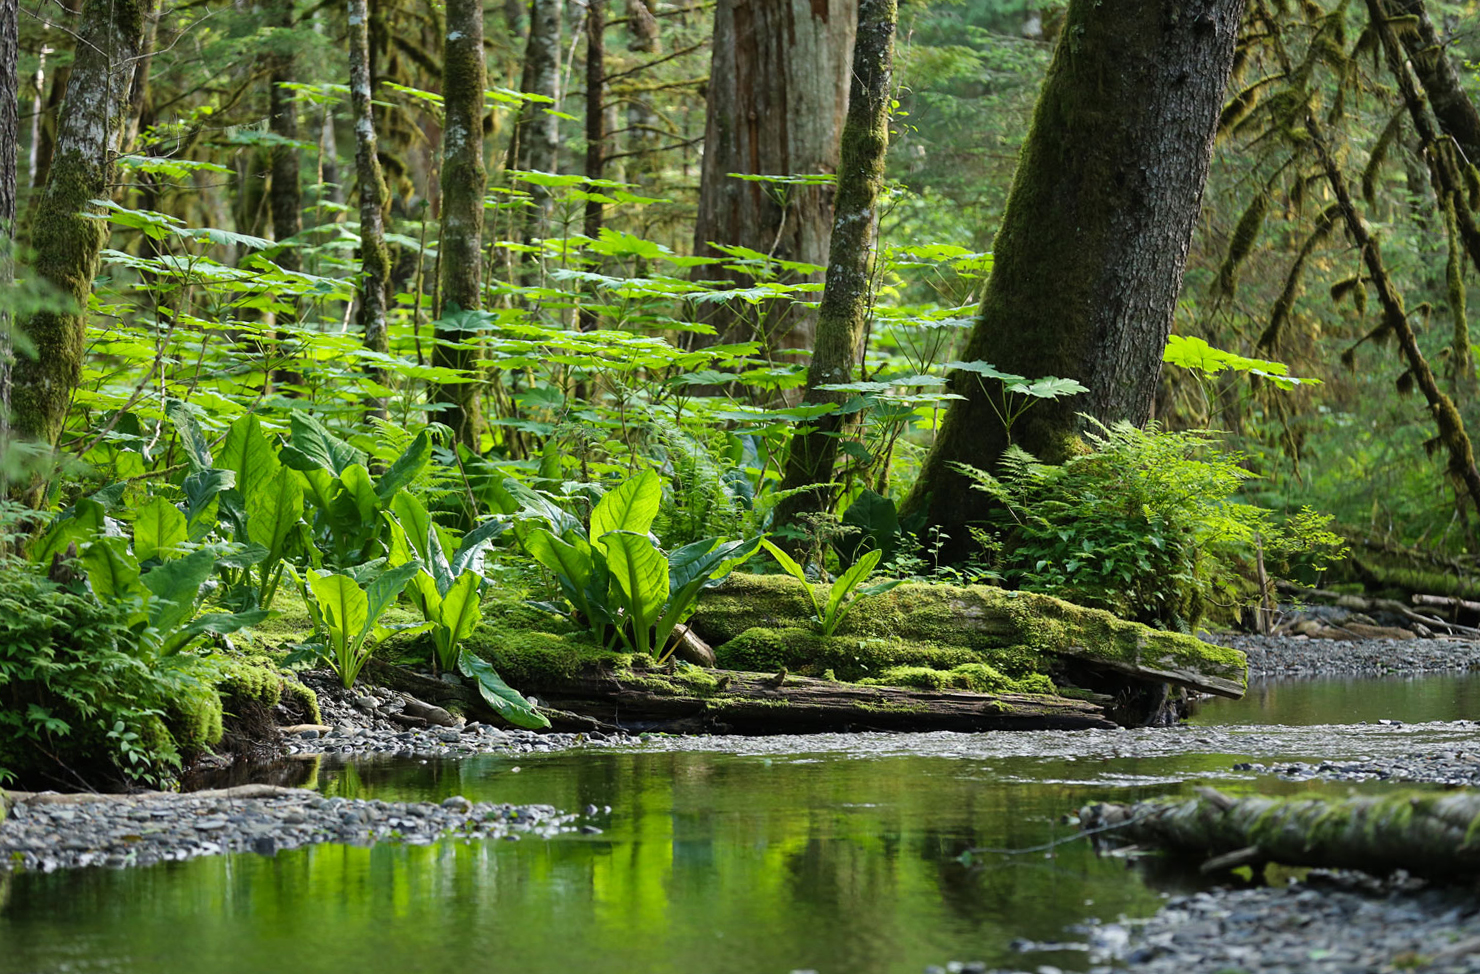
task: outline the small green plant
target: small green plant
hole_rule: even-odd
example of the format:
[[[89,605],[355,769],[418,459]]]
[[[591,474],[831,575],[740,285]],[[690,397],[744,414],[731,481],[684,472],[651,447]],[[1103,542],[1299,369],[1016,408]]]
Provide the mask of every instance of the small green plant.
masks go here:
[[[762,540],[762,545],[786,572],[801,581],[812,603],[816,620],[824,636],[831,636],[855,604],[861,599],[883,594],[901,583],[897,580],[887,580],[866,588],[859,588],[881,561],[882,553],[878,548],[865,553],[833,581],[825,601],[820,601],[803,568],[783,550],[768,540]]]
[[[304,651],[323,660],[339,677],[344,687],[351,688],[371,654],[367,645],[373,637],[376,642],[390,634],[390,630],[378,625],[379,619],[392,604],[405,586],[420,569],[420,564],[410,563],[387,569],[382,564],[366,566],[359,574],[373,576],[365,587],[352,575],[312,569],[306,578],[299,580],[321,641],[305,646],[296,657],[302,660]]]
[[[1023,376],[1002,372],[989,363],[982,361],[956,361],[945,364],[944,369],[967,372],[975,375],[987,401],[1003,425],[1007,440],[1010,444],[1012,429],[1018,419],[1038,401],[1057,399],[1090,391],[1076,380],[1049,376],[1031,380]],[[993,397],[986,382],[992,378],[1001,382],[1000,394]]]

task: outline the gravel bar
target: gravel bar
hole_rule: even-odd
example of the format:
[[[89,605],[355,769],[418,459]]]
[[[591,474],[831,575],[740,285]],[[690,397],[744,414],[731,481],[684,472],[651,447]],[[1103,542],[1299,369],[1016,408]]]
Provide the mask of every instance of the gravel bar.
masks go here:
[[[1378,675],[1398,673],[1430,673],[1480,670],[1480,642],[1456,639],[1396,639],[1334,640],[1301,636],[1262,636],[1221,633],[1206,637],[1208,641],[1244,651],[1248,657],[1250,678],[1271,677],[1346,675]]]
[[[578,816],[560,812],[549,806],[475,803],[456,795],[436,804],[326,798],[305,790],[249,786],[222,792],[136,797],[39,795],[16,803],[0,827],[0,870],[37,869],[43,871],[86,866],[125,867],[225,853],[250,852],[271,856],[282,850],[326,842],[360,845],[386,841],[422,845],[446,838],[517,840],[525,835],[544,838],[572,832],[598,833],[593,825],[577,825]]]

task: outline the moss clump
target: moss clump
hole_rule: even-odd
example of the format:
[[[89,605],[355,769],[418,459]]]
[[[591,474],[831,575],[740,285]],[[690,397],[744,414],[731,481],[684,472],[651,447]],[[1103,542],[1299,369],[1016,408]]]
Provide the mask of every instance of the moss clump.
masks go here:
[[[1021,693],[1053,695],[1058,692],[1052,680],[1044,674],[1035,673],[1013,678],[984,663],[967,663],[948,670],[941,670],[915,666],[892,667],[873,677],[857,680],[859,684],[877,686],[896,686],[935,691],[944,690],[961,690],[979,693]]]
[[[276,705],[280,700],[284,681],[275,668],[258,663],[241,660],[219,660],[218,667],[220,674],[214,685],[222,698],[259,702],[269,707]]]
[[[296,680],[285,680],[282,685],[282,696],[289,702],[296,705],[293,709],[299,712],[307,714],[309,723],[322,724],[323,719],[315,691]]]
[[[219,742],[223,734],[224,707],[221,695],[212,687],[199,682],[196,686],[173,697],[166,706],[163,723],[153,720],[140,730],[141,738],[153,744],[152,736],[162,735],[158,742],[161,747],[171,736],[183,754],[195,753],[206,750]]]
[[[503,678],[513,686],[537,686],[552,678],[567,678],[598,666],[621,670],[632,669],[632,655],[603,649],[587,633],[561,633],[514,626],[509,619],[499,619],[495,622],[482,624],[463,645],[464,649],[493,664]],[[485,619],[490,618],[485,608]]]
[[[800,675],[819,676],[831,670],[834,679],[852,682],[877,674],[892,667],[908,666],[947,669],[982,660],[977,652],[958,646],[936,646],[884,638],[826,637],[805,629],[774,629],[756,628],[745,631],[716,649],[717,662],[721,668],[759,672],[774,672],[783,667]]]

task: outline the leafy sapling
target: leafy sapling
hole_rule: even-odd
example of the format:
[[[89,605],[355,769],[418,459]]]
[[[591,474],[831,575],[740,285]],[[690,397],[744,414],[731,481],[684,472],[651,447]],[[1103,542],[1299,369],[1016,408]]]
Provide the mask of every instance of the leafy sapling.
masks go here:
[[[784,570],[802,583],[814,608],[814,617],[824,636],[832,636],[853,606],[862,599],[885,593],[901,583],[897,580],[886,580],[865,588],[859,588],[879,564],[883,554],[878,548],[866,552],[832,582],[825,601],[820,601],[803,568],[783,550],[768,540],[762,540],[762,544]]]

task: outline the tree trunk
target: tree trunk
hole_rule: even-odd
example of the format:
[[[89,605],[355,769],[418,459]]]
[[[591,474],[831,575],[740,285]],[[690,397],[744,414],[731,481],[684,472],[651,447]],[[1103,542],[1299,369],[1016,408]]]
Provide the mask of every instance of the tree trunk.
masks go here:
[[[1447,54],[1422,0],[1384,0],[1390,15],[1416,18],[1410,28],[1398,32],[1416,73],[1443,132],[1455,141],[1467,164],[1480,167],[1480,113],[1465,92],[1458,74]]]
[[[33,313],[22,328],[37,352],[35,358],[23,358],[15,363],[13,397],[15,433],[55,446],[65,423],[70,400],[81,374],[87,301],[98,267],[99,254],[109,231],[107,221],[95,219],[91,201],[108,197],[113,164],[126,120],[128,95],[147,22],[155,0],[87,0],[82,7],[78,39],[50,171],[37,211],[32,234],[36,273],[73,302],[67,310],[44,310]]]
[[[448,323],[449,316],[481,308],[483,201],[485,190],[482,125],[485,78],[482,7],[478,0],[451,0],[447,3],[443,85],[445,128],[443,137],[441,238],[439,247],[442,305],[432,365],[459,370],[472,380],[477,367],[476,332]],[[480,438],[476,381],[439,385],[436,397],[448,406],[438,418],[453,429],[456,440],[476,452]]]
[[[299,138],[298,106],[291,91],[281,86],[295,81],[295,58],[291,53],[273,54],[269,79],[269,131],[283,141],[274,141],[271,149],[269,202],[274,240],[282,242],[302,232],[302,199],[300,183],[301,153],[296,144]],[[285,270],[295,273],[303,269],[297,242],[278,248],[273,257],[274,262]],[[302,375],[289,367],[274,370],[273,387],[301,385]],[[275,312],[278,324],[290,326],[298,322],[299,312],[296,298],[279,298],[291,306],[290,310]],[[294,28],[292,3],[283,3],[279,31],[286,35]],[[292,336],[281,330],[277,336],[280,345]]]
[[[586,141],[585,174],[588,179],[604,179],[604,159],[605,26],[605,0],[590,0],[586,26],[586,112],[585,125]],[[594,239],[599,234],[603,221],[603,207],[598,198],[586,200],[583,217],[583,234]],[[599,193],[598,187],[587,185],[593,196]]]
[[[1240,865],[1278,864],[1337,869],[1357,869],[1382,878],[1399,869],[1416,876],[1442,880],[1470,880],[1480,868],[1480,846],[1471,841],[1474,822],[1480,819],[1480,794],[1473,792],[1413,792],[1345,798],[1315,796],[1231,798],[1210,788],[1198,788],[1199,798],[1129,804],[1097,804],[1080,809],[1081,830],[1107,830],[1111,841],[1163,847],[1185,855],[1212,857],[1203,863],[1203,872],[1218,872]]]
[[[8,290],[14,282],[14,260],[13,251],[17,210],[17,156],[19,143],[18,90],[19,0],[0,0],[0,290]],[[0,458],[5,455],[10,432],[11,392],[13,344],[11,334],[13,323],[9,309],[0,308]],[[8,494],[7,471],[4,461],[0,459],[0,500]]]
[[[711,73],[707,91],[706,124],[694,253],[706,257],[722,256],[711,244],[739,245],[782,260],[826,265],[834,194],[830,187],[749,182],[734,178],[731,173],[778,176],[838,173],[840,136],[846,112],[857,9],[856,0],[719,0],[716,8]],[[748,309],[743,316],[722,306],[704,309],[705,320],[716,328],[720,341],[763,340],[769,350],[812,348],[814,323],[811,314],[787,301]],[[736,287],[751,287],[755,279],[741,272],[697,266],[695,279],[734,281]],[[794,274],[781,277],[794,282],[800,279]]]
[[[383,354],[388,351],[387,316],[391,264],[384,234],[384,217],[388,195],[379,159],[372,106],[373,91],[371,86],[367,0],[349,0],[350,88],[356,138],[356,168],[360,199],[361,272],[359,320],[366,349]],[[372,414],[386,416],[386,404],[382,398],[372,396],[368,406]],[[372,365],[369,369],[371,381],[381,385],[385,380],[385,369]],[[329,121],[324,129],[332,135],[332,125]]]
[[[817,317],[816,338],[803,402],[810,404],[844,404],[851,394],[821,387],[851,382],[872,304],[872,267],[878,214],[877,203],[885,175],[893,60],[893,44],[898,12],[896,0],[860,0],[848,112],[842,136],[841,158],[825,287]],[[826,485],[832,478],[844,417],[837,412],[813,419],[810,432],[793,437],[781,492],[812,485]],[[774,524],[779,528],[792,524],[799,513],[831,511],[833,492],[828,486],[789,496],[778,505]]]
[[[1083,412],[1107,423],[1124,420],[1140,425],[1148,419],[1206,176],[1244,0],[1196,0],[1186,3],[1139,0],[1071,0],[1058,46],[1042,90],[995,245],[995,266],[964,359],[989,361],[1003,372],[1035,378],[1053,376],[1078,380],[1090,390],[1084,395],[1036,403],[1010,431],[997,414],[1004,388],[965,372],[954,373],[950,389],[967,398],[952,403],[906,509],[927,511],[927,521],[949,535],[946,556],[955,561],[969,554],[967,524],[982,520],[993,502],[950,466],[957,462],[992,470],[1011,441],[1048,463],[1060,463],[1075,451]]]
[[[550,99],[558,104],[562,0],[531,0],[528,36],[520,91]],[[558,118],[546,110],[554,106],[542,101],[524,102],[516,121],[507,159],[507,167],[511,170],[556,172],[559,142]],[[530,194],[535,205],[527,211],[523,235],[526,243],[549,235],[553,201],[547,186],[523,183],[522,188]]]

